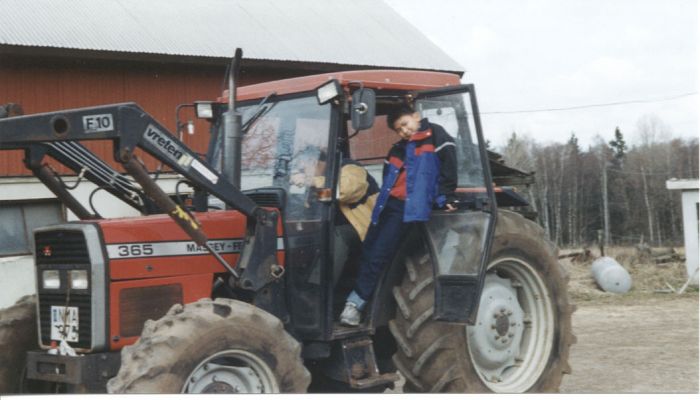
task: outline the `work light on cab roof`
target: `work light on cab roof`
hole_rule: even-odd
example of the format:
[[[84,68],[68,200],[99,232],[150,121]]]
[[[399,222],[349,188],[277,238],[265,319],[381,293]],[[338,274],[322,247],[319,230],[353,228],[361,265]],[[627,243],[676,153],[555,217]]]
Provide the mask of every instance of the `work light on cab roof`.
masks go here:
[[[333,79],[316,89],[316,93],[319,105],[325,104],[332,100],[338,98],[342,93],[342,89],[340,84],[337,80]]]

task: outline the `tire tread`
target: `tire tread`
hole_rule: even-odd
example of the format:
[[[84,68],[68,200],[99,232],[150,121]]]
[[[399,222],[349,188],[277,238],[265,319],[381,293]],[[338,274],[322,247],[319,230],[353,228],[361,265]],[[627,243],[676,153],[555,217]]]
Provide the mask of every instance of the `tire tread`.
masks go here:
[[[392,359],[405,378],[407,391],[430,392],[454,391],[461,392],[486,392],[490,391],[477,375],[466,352],[466,331],[462,325],[445,323],[432,320],[434,297],[434,286],[433,269],[426,244],[422,242],[418,245],[412,244],[405,257],[406,272],[403,281],[393,289],[398,311],[389,323],[389,328],[397,343],[399,349]],[[542,265],[538,267],[552,293],[558,324],[555,348],[545,371],[537,382],[529,391],[538,392],[557,392],[563,375],[572,372],[568,362],[570,347],[577,340],[571,332],[571,314],[576,308],[570,304],[566,289],[568,274],[557,260],[557,249],[552,242],[546,239],[544,229],[516,213],[500,210],[491,258],[495,260],[500,251],[509,251],[513,247],[527,253],[539,254],[543,257]]]

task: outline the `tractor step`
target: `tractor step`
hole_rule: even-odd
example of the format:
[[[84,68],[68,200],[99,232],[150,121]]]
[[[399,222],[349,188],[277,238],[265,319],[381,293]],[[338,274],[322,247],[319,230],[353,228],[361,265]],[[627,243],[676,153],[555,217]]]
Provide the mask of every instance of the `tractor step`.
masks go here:
[[[366,337],[374,333],[372,329],[367,326],[363,324],[356,327],[351,327],[343,325],[335,321],[331,338],[333,340],[345,339],[355,337]]]
[[[381,385],[391,385],[400,379],[397,373],[388,373],[380,374],[376,362],[372,340],[367,336],[364,337],[344,339],[341,344],[344,362],[347,373],[348,383],[353,389],[364,389]]]

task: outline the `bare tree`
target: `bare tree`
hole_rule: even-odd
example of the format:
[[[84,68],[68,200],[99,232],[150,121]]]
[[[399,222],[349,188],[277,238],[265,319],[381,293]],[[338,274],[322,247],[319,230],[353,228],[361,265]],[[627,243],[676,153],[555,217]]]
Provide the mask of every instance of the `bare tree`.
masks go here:
[[[536,176],[536,185],[539,189],[538,192],[539,194],[541,207],[540,218],[541,223],[544,227],[547,236],[550,240],[552,239],[550,223],[550,213],[549,190],[549,181],[548,176],[552,174],[549,173],[550,167],[546,151],[540,151],[537,158],[538,172],[539,172]]]
[[[672,178],[696,178],[698,174],[698,139],[668,139],[670,130],[657,116],[647,115],[638,120],[636,135],[624,137],[618,128],[612,141],[599,138],[585,151],[573,148],[572,143],[540,144],[528,138],[514,135],[502,152],[508,163],[521,169],[536,171],[535,182],[528,190],[533,208],[538,211],[538,218],[549,238],[561,246],[582,245],[597,240],[597,230],[604,230],[606,243],[636,243],[641,235],[653,244],[678,243],[681,237],[680,193],[666,190],[665,181]]]
[[[670,130],[667,124],[664,122],[657,116],[653,114],[645,114],[637,120],[637,130],[641,146],[650,146],[659,141],[668,141],[670,134]]]

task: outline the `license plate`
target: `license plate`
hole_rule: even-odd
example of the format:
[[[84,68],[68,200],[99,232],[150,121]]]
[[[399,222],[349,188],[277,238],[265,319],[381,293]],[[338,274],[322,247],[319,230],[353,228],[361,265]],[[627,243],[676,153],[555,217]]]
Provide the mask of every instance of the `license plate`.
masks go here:
[[[65,340],[68,342],[78,342],[78,330],[79,326],[78,307],[51,306],[51,340]]]

